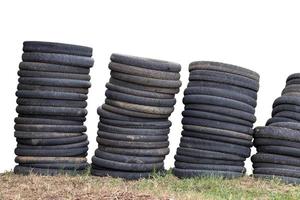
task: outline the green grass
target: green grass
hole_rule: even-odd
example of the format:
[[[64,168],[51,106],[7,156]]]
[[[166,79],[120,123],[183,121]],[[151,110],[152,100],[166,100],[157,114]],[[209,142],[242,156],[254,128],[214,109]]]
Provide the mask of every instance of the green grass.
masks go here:
[[[184,179],[179,179],[175,177],[169,172],[163,177],[154,174],[152,179],[144,179],[136,181],[123,181],[125,180],[106,177],[96,177],[87,175],[75,176],[68,176],[64,175],[55,177],[38,176],[34,175],[26,176],[19,176],[9,172],[0,175],[0,199],[55,199],[59,196],[59,199],[178,199],[182,200],[187,199],[267,199],[281,200],[283,199],[292,200],[296,200],[300,199],[300,186],[290,185],[282,183],[278,179],[269,180],[255,179],[251,177],[245,177],[237,179],[227,180],[220,178],[213,177]]]

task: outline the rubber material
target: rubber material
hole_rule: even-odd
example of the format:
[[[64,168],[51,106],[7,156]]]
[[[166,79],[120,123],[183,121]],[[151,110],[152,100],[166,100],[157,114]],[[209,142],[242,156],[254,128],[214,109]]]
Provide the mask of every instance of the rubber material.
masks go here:
[[[88,94],[88,88],[84,88],[60,87],[42,86],[38,85],[20,84],[18,84],[17,89],[20,90],[37,90],[44,91],[61,92],[75,93],[84,94]]]
[[[56,53],[74,55],[91,57],[93,49],[89,47],[76,45],[71,44],[59,43],[52,42],[36,41],[26,41],[24,42],[23,43],[23,51],[26,52],[37,52],[52,53]]]
[[[53,72],[66,73],[85,74],[89,74],[90,70],[89,68],[75,67],[63,65],[59,65],[46,63],[28,62],[21,62],[19,65],[19,69],[24,70],[38,71],[47,72]]]
[[[87,161],[87,159],[83,157],[36,157],[22,156],[18,156],[15,158],[15,162],[17,163],[26,164],[35,164],[39,163],[40,164],[44,164],[49,163],[47,164],[56,163],[60,163],[77,164],[86,163]]]
[[[54,119],[38,118],[32,118],[20,117],[16,117],[14,120],[15,123],[18,124],[30,124],[47,125],[83,125],[83,123],[82,122],[67,120],[58,120]]]
[[[132,135],[122,134],[112,133],[101,131],[100,133],[100,131],[97,133],[100,138],[102,138],[112,140],[124,141],[147,142],[157,142],[166,141],[168,140],[168,136],[161,135]]]
[[[256,117],[252,114],[242,111],[236,109],[232,109],[220,106],[211,105],[205,104],[185,104],[185,110],[196,110],[213,113],[230,116],[233,117],[238,118],[249,121],[249,122],[253,123],[256,121]]]
[[[204,158],[189,156],[179,155],[175,155],[175,160],[178,161],[186,163],[206,164],[215,165],[225,165],[240,166],[244,166],[244,162],[242,161],[232,161],[224,160],[212,159]]]
[[[45,111],[47,108],[48,107],[65,107],[69,109],[72,108],[77,109],[82,108],[82,109],[86,107],[87,106],[87,102],[86,101],[82,101],[64,100],[46,99],[40,99],[22,98],[18,98],[16,102],[17,102],[19,106],[32,107],[34,107],[39,106],[44,108]],[[30,110],[29,112],[31,112]]]
[[[107,125],[121,127],[127,128],[144,129],[168,129],[172,125],[171,121],[167,120],[159,122],[137,122],[125,121],[110,119],[105,118],[100,116],[100,122]]]
[[[131,149],[124,147],[126,148],[114,148],[106,146],[98,146],[98,149],[106,152],[118,154],[123,155],[140,156],[165,156],[169,153],[169,149],[168,148],[152,149],[140,149],[142,148],[136,149]]]
[[[110,62],[109,65],[109,69],[116,72],[128,74],[132,75],[145,77],[158,79],[167,80],[178,80],[180,79],[180,75],[179,73],[160,71],[162,70],[154,70],[138,67],[133,66],[129,65],[122,64],[114,62]]]
[[[19,131],[15,131],[14,135],[16,138],[29,139],[45,139],[58,138],[73,137],[80,136],[83,134],[81,133],[67,133],[49,132],[29,132]]]
[[[64,73],[52,72],[31,71],[27,70],[19,70],[18,73],[19,76],[21,77],[25,77],[42,78],[47,78],[58,79],[62,79],[79,80],[90,81],[91,77],[89,75],[81,74]]]
[[[16,96],[20,98],[26,98],[45,99],[51,99],[72,100],[83,101],[87,100],[87,95],[74,93],[60,92],[48,91],[30,90],[19,90],[16,92]]]
[[[191,125],[207,127],[219,129],[224,129],[226,130],[238,132],[250,135],[254,134],[253,133],[253,129],[250,127],[240,125],[236,124],[218,121],[214,120],[210,120],[199,118],[184,117],[182,120],[182,124],[185,125]]]
[[[185,97],[184,95],[183,102],[185,104],[204,104],[220,106],[240,110],[253,114],[255,113],[255,111],[254,107],[248,105],[248,104],[233,100],[225,98],[215,96],[203,95],[186,95]]]
[[[174,95],[172,94],[166,94],[154,92],[145,91],[129,88],[121,86],[123,85],[118,85],[110,83],[107,83],[106,86],[106,88],[112,91],[114,91],[119,92],[136,96],[143,97],[159,99],[173,99],[174,97]]]
[[[180,64],[167,61],[160,60],[133,56],[118,54],[112,54],[110,58],[112,60],[111,61],[123,64],[130,65],[138,67],[140,67],[148,69],[158,70],[170,72],[178,72],[182,69],[181,68]]]
[[[143,105],[151,106],[166,107],[171,107],[175,105],[176,101],[177,100],[173,98],[171,99],[163,99],[149,98],[136,96],[114,91],[106,90],[105,94],[107,98],[114,100],[127,102],[129,103]]]
[[[196,61],[189,64],[189,71],[198,70],[209,70],[221,72],[225,72],[239,75],[247,77],[257,81],[259,81],[260,76],[259,75],[259,74],[251,70],[237,66],[229,64],[219,62],[203,61]]]
[[[126,87],[132,89],[144,91],[160,93],[166,94],[173,95],[179,92],[179,88],[175,88],[159,87],[146,86],[139,84],[132,83],[116,79],[112,77],[111,77],[109,81],[110,83],[121,86]]]
[[[32,115],[36,114],[39,115],[48,115],[73,116],[83,117],[87,115],[87,110],[82,108],[76,108],[58,107],[54,107],[46,106],[48,107],[38,106],[17,106],[16,110],[19,114]]]
[[[126,163],[146,164],[151,163],[160,163],[164,161],[164,156],[157,157],[143,156],[132,156],[122,155],[111,153],[109,153],[98,149],[95,151],[95,155],[96,157],[108,160],[116,161]]]
[[[48,150],[42,149],[26,149],[16,148],[15,150],[15,154],[19,156],[39,156],[56,157],[60,157],[77,156],[81,156],[85,155],[88,150],[88,148],[86,147],[81,147],[83,148],[65,149],[55,149],[51,150],[47,149]]]
[[[21,77],[17,80],[22,84],[35,85],[43,86],[60,87],[82,88],[89,88],[91,87],[91,83],[89,81],[83,80],[66,79],[54,78],[48,78],[30,77]]]
[[[143,142],[129,141],[125,141],[111,140],[97,137],[96,139],[99,145],[102,145],[110,147],[121,148],[138,149],[138,148],[145,149],[153,149],[168,148],[169,144],[169,142],[168,141],[152,142]]]
[[[255,99],[252,98],[248,96],[238,93],[237,92],[223,89],[211,87],[187,87],[184,92],[184,95],[203,95],[216,96],[230,99],[243,102],[244,103],[246,103],[253,107],[256,107],[257,104]]]
[[[24,52],[22,56],[22,60],[26,62],[40,62],[44,63],[57,64],[74,66],[81,67],[90,68],[93,66],[94,62],[94,61],[92,58],[88,57],[72,55],[61,54],[53,53],[40,53],[32,52],[28,53]]]
[[[37,132],[63,132],[67,133],[70,132],[77,133],[84,132],[87,130],[86,126],[67,125],[34,125],[36,124],[29,125],[19,124],[15,124],[14,128],[15,128],[16,131],[20,131]]]

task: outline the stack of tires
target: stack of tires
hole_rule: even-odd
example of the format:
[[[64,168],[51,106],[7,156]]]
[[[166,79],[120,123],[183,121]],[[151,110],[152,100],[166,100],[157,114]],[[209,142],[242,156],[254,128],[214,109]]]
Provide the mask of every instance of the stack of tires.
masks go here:
[[[267,121],[266,126],[262,127],[258,127],[255,129],[254,140],[254,145],[258,152],[252,158],[253,166],[254,170],[253,173],[255,177],[270,178],[275,176],[288,183],[300,183],[300,73],[290,75],[287,79],[286,86],[282,92],[282,96],[276,99],[273,104],[272,118]]]
[[[60,173],[84,172],[88,165],[86,158],[88,147],[87,135],[85,134],[86,128],[83,123],[85,122],[88,89],[91,86],[89,72],[94,62],[92,55],[92,48],[81,46],[67,44],[44,42],[24,42],[23,49],[22,62],[20,63],[18,72],[19,78],[18,90],[16,93],[18,105],[16,109],[18,116],[15,120],[15,135],[18,144],[15,150],[16,157],[14,162],[18,163],[14,170],[15,173],[22,174],[34,173],[46,175],[54,175]]]
[[[181,86],[180,75],[181,66],[176,63],[151,59],[116,54],[112,54],[109,66],[111,73],[111,77],[107,85],[105,104],[98,108],[98,113],[100,117],[100,121],[98,125],[99,130],[97,139],[98,147],[92,159],[92,175],[118,177],[126,179],[136,179],[144,177],[149,177],[153,171],[160,171],[164,169],[164,158],[169,152],[168,134],[171,123],[168,118],[173,111],[176,101],[174,97],[179,91],[179,87]]]
[[[221,176],[227,178],[232,178],[241,176],[245,173],[244,162],[246,158],[250,156],[250,149],[252,145],[253,123],[257,120],[254,115],[256,106],[257,92],[259,88],[259,76],[257,73],[247,69],[228,64],[213,62],[202,62],[192,62],[189,67],[190,74],[188,87],[185,89],[183,102],[185,105],[185,109],[182,113],[183,117],[182,121],[183,127],[182,135],[179,147],[175,156],[175,167],[173,172],[177,177],[184,178],[199,176]]]

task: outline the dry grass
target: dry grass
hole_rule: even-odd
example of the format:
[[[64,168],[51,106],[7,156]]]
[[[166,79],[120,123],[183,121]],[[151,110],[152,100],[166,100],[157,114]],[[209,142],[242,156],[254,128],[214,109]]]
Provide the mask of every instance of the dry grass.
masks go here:
[[[20,176],[9,173],[0,174],[0,199],[11,200],[15,200],[19,199],[30,200],[45,199],[49,200],[64,199],[64,200],[99,199],[129,200],[134,199],[142,200],[155,199],[247,199],[300,199],[300,186],[286,185],[276,180],[267,181],[265,180],[259,180],[248,177],[232,180],[223,180],[219,178],[198,178],[181,180],[169,174],[164,177],[155,176],[151,179],[135,181],[124,181],[120,179],[94,177],[89,175],[77,176],[59,176],[55,177],[31,175],[29,176]]]

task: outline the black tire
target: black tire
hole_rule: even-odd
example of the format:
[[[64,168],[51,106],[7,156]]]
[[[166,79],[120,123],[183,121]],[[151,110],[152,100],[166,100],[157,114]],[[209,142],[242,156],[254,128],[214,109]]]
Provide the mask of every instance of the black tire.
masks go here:
[[[122,155],[110,153],[97,149],[95,152],[95,156],[102,159],[114,161],[126,163],[146,164],[153,163],[160,163],[164,161],[164,156],[159,157],[141,156],[132,156]]]
[[[42,86],[61,87],[80,88],[90,88],[91,86],[91,85],[90,81],[80,80],[68,79],[52,78],[48,78],[30,77],[21,77],[18,79],[19,83],[23,84],[34,85]]]
[[[257,146],[257,151],[263,153],[267,153],[283,155],[296,157],[299,158],[300,156],[300,149],[298,148],[287,147],[281,146],[259,146],[258,148]]]
[[[67,120],[58,120],[54,119],[38,118],[32,118],[20,117],[16,117],[14,120],[15,123],[18,124],[27,124],[27,125],[31,124],[48,125],[83,125],[83,123],[82,122]]]
[[[196,74],[192,73],[193,71],[190,73],[189,80],[190,81],[209,81],[216,82],[218,83],[231,85],[248,89],[258,92],[259,86],[257,82],[253,81],[249,81],[249,79],[245,78],[244,79],[243,81],[238,79],[243,79],[243,78],[236,79],[238,78],[232,76],[220,76],[216,74],[215,76],[202,74]]]
[[[134,135],[142,135],[155,136],[160,135],[167,136],[169,133],[170,129],[142,129],[128,128],[113,126],[102,124],[100,121],[98,125],[99,131],[109,132],[111,133],[122,134],[129,135],[127,134]]]
[[[152,59],[148,58],[144,58],[135,56],[124,55],[118,54],[112,54],[110,58],[113,62],[139,67],[147,69],[157,70],[171,72],[178,72],[181,70],[181,66],[180,64],[167,61]]]
[[[281,111],[283,112],[279,112],[274,115],[274,117],[282,117],[287,118],[292,120],[290,121],[295,120],[299,122],[300,122],[300,116],[299,112],[295,111],[297,112],[289,111]]]
[[[87,95],[75,93],[58,92],[48,91],[30,90],[19,90],[16,92],[16,96],[20,98],[25,98],[44,99],[53,99],[64,100],[83,101],[87,100]]]
[[[129,116],[120,114],[107,110],[101,106],[99,108],[98,106],[97,112],[100,116],[101,117],[109,119],[118,120],[126,122],[158,122],[165,121],[168,119],[157,119],[134,117]]]
[[[14,129],[17,131],[37,132],[62,132],[69,133],[67,132],[75,133],[79,133],[84,132],[87,130],[86,126],[67,125],[39,125],[33,124],[29,125],[21,124],[15,124]]]
[[[259,81],[260,76],[259,75],[259,74],[251,70],[237,66],[229,64],[219,62],[203,61],[196,61],[189,64],[189,71],[198,70],[209,70],[213,71],[230,73],[239,75],[247,77],[254,80]]]
[[[239,124],[245,126],[252,127],[253,125],[253,123],[249,122],[249,121],[237,118],[232,117],[225,115],[217,114],[209,112],[202,111],[196,110],[184,110],[182,113],[183,116],[186,117],[200,118],[204,119],[221,121],[222,122],[226,122],[230,123]]]
[[[243,177],[244,173],[233,172],[227,171],[221,171],[203,170],[184,169],[173,168],[173,174],[179,178],[185,178],[204,177],[220,177],[228,179]]]
[[[112,78],[113,78],[131,83],[147,86],[154,87],[160,87],[169,88],[173,90],[179,89],[182,84],[180,80],[167,80],[151,78],[144,77],[131,75],[117,72],[113,71],[112,70],[110,74]]]
[[[191,125],[207,127],[213,128],[226,130],[238,132],[250,135],[254,134],[253,133],[253,129],[250,127],[240,125],[236,124],[218,121],[214,120],[210,120],[199,118],[184,117],[182,120],[182,124],[185,125]]]
[[[242,111],[235,109],[228,108],[220,106],[211,105],[205,104],[185,104],[185,110],[196,110],[213,113],[230,116],[233,117],[242,119],[250,122],[253,123],[257,120],[256,119],[255,115],[251,114],[247,112]]]
[[[18,156],[15,158],[15,162],[17,163],[24,164],[57,164],[61,163],[76,164],[82,164],[87,163],[87,159],[84,157],[36,157],[22,156]]]
[[[237,92],[223,89],[211,87],[187,87],[184,92],[184,95],[203,95],[216,96],[230,99],[238,101],[249,104],[250,106],[255,107],[257,106],[256,100],[248,96],[238,93]]]
[[[26,52],[33,52],[52,53],[56,53],[63,54],[74,55],[90,57],[92,56],[92,53],[93,49],[89,47],[76,45],[71,44],[59,43],[50,42],[38,41],[26,41],[24,42],[23,43],[23,51]]]
[[[273,105],[273,109],[274,108],[279,105],[286,104],[290,104],[298,106],[300,106],[300,98],[296,96],[282,96],[278,98],[274,101]]]
[[[300,131],[300,125],[299,123],[291,122],[276,122],[278,123],[274,123],[270,126],[280,127],[287,128]]]
[[[36,106],[40,106],[45,108],[43,109],[48,109],[44,107],[65,107],[70,109],[71,108],[84,108],[87,106],[87,102],[85,101],[80,101],[64,100],[46,99],[41,99],[23,98],[18,98],[16,102],[21,106],[30,106],[28,107]]]
[[[263,163],[253,163],[253,167],[254,169],[261,168],[275,168],[291,170],[295,170],[300,171],[300,167],[292,166],[288,165],[284,165],[271,163],[265,163],[261,162]]]
[[[143,178],[150,178],[152,173],[153,172],[131,172],[121,171],[106,169],[100,169],[93,166],[91,169],[91,174],[95,176],[105,177],[109,176],[110,177],[116,178],[120,178],[128,180],[137,180]]]
[[[245,161],[245,157],[244,159],[243,157],[231,154],[205,150],[189,148],[182,147],[178,147],[180,148],[177,148],[177,155],[191,156],[193,157],[200,158],[215,159],[219,160],[238,161]]]
[[[81,117],[85,117],[87,114],[87,110],[83,108],[77,108],[71,107],[73,108],[63,107],[54,107],[46,106],[48,107],[38,106],[17,106],[16,110],[18,114],[33,115],[51,115],[68,116]]]
[[[175,155],[175,160],[178,161],[188,163],[204,164],[217,165],[227,165],[240,166],[244,166],[244,162],[242,161],[234,161],[224,160],[212,159],[204,158],[189,156],[179,155]]]
[[[175,105],[176,101],[176,99],[175,98],[169,99],[161,99],[153,98],[141,97],[133,95],[131,95],[119,92],[108,90],[106,90],[105,94],[107,98],[118,101],[128,102],[129,103],[143,105],[149,106],[166,107],[171,107]]]
[[[255,130],[254,138],[271,138],[276,139],[287,140],[295,142],[300,142],[300,140],[299,136],[300,132],[299,131],[281,127],[269,126],[265,126],[267,127],[256,127]]]
[[[149,98],[162,99],[173,99],[174,97],[174,95],[172,94],[166,94],[154,92],[145,91],[129,88],[122,86],[124,85],[120,85],[109,83],[107,83],[106,86],[106,88],[112,91],[114,91],[128,94],[136,96]]]
[[[85,74],[78,74],[68,73],[50,72],[35,71],[27,70],[19,70],[18,73],[19,76],[22,77],[29,77],[44,78],[61,79],[79,80],[88,81],[90,81],[91,77],[89,75]]]
[[[98,148],[99,150],[107,152],[112,153],[123,155],[140,156],[155,156],[153,157],[166,156],[169,152],[169,148],[151,149],[140,149],[142,148],[136,149],[131,149],[124,147],[126,148],[114,148],[106,146],[98,146]]]
[[[121,148],[138,149],[138,148],[143,149],[153,149],[168,148],[169,144],[169,142],[168,141],[154,142],[143,142],[129,141],[125,141],[111,140],[97,137],[96,139],[98,144],[110,147]]]
[[[14,135],[16,138],[29,139],[49,139],[58,138],[75,137],[80,136],[83,134],[81,133],[66,133],[48,132],[29,132],[19,131],[15,131]]]
[[[36,118],[45,119],[54,120],[52,119],[58,120],[69,121],[73,121],[80,122],[82,125],[83,123],[86,119],[85,117],[81,117],[67,116],[51,115],[35,115],[37,114],[31,115],[24,114],[20,114],[17,116],[24,118]]]
[[[140,134],[132,135],[122,134],[105,132],[103,131],[98,131],[98,133],[97,133],[100,138],[112,140],[124,141],[141,142],[157,142],[168,141],[168,136],[166,135],[138,135]]]
[[[19,69],[24,70],[36,71],[49,72],[67,73],[84,74],[89,74],[90,70],[89,68],[76,67],[63,65],[59,65],[46,63],[32,62],[21,62],[19,65]]]
[[[257,92],[253,90],[236,86],[232,85],[226,84],[210,81],[189,81],[188,86],[189,87],[210,87],[222,89],[236,92],[250,97],[256,100],[257,98]]]
[[[62,138],[38,139],[25,139],[17,138],[17,140],[18,144],[31,145],[41,145],[39,146],[47,145],[45,146],[54,145],[61,145],[77,143],[85,141],[87,141],[88,138],[86,134],[83,134],[83,135],[71,137]]]
[[[93,58],[81,56],[71,55],[62,54],[52,53],[45,53],[29,52],[31,53],[24,52],[22,56],[22,60],[26,62],[37,62],[54,64],[67,65],[79,67],[91,68],[93,66],[94,62]]]
[[[15,174],[28,175],[33,174],[49,176],[53,176],[65,174],[72,175],[82,174],[86,173],[86,170],[70,170],[54,169],[50,169],[34,168],[21,166],[17,166],[14,168],[14,172]]]
[[[47,150],[64,149],[72,149],[86,147],[87,147],[89,143],[87,140],[82,142],[76,143],[67,144],[59,145],[51,145],[47,146],[43,145],[37,146],[39,145],[31,145],[17,144],[17,148],[23,149],[27,149],[38,150],[38,149],[43,150]]]
[[[269,119],[268,119],[266,123],[266,126],[270,126],[275,123],[282,122],[294,122],[298,123],[298,121],[296,120],[291,119],[283,117],[273,117]]]
[[[296,178],[300,178],[300,174],[298,170],[285,169],[275,168],[255,168],[253,171],[254,174],[263,174],[279,176],[291,177]]]
[[[39,164],[23,164],[20,166],[34,168],[49,169],[53,169],[70,170],[85,170],[87,169],[89,165],[88,163],[80,164],[75,164],[63,163],[47,164],[43,164],[37,163]]]
[[[265,138],[256,138],[254,141],[254,146],[280,146],[296,148],[300,149],[300,142],[296,142],[279,139]]]
[[[48,150],[42,149],[26,149],[16,148],[15,150],[15,154],[19,156],[37,156],[56,157],[64,157],[81,156],[85,156],[88,150],[88,147],[81,147],[83,148],[65,149],[55,149],[51,150],[47,149]]]
[[[196,138],[188,137],[182,137],[180,143],[180,147],[191,148],[205,150],[231,154],[236,155],[247,158],[249,157],[251,153],[251,149],[248,147],[244,147],[244,146],[227,143],[213,141]]]
[[[234,138],[239,139],[250,141],[253,139],[252,136],[245,134],[237,132],[224,130],[223,129],[219,129],[207,127],[200,126],[188,125],[183,125],[183,129],[185,130],[202,133],[205,134],[221,136],[236,139]]]
[[[100,116],[100,122],[107,125],[121,127],[127,128],[144,129],[168,129],[172,125],[171,121],[167,120],[159,122],[145,122],[125,121],[110,119],[105,118]]]
[[[251,161],[254,163],[264,162],[267,163],[272,163],[277,164],[288,165],[300,167],[300,162],[299,158],[294,157],[290,156],[279,155],[277,154],[261,153],[257,153],[251,157]]]
[[[252,142],[248,140],[245,140],[233,138],[221,136],[209,134],[198,132],[186,131],[182,131],[182,136],[185,137],[193,137],[208,140],[219,142],[229,143],[232,144],[244,146],[248,147],[252,147]]]
[[[223,165],[219,165],[203,164],[187,163],[183,162],[175,161],[175,168],[178,169],[185,169],[202,170],[219,171],[227,171],[234,172],[245,173],[246,171],[246,170],[243,166],[239,166]]]
[[[110,169],[119,170],[129,171],[138,172],[150,172],[156,170],[160,170],[164,168],[164,166],[163,162],[157,163],[146,163],[148,164],[142,163],[143,164],[135,163],[126,163],[115,161],[108,160],[100,158],[94,156],[93,155],[92,160],[93,165]]]
[[[20,90],[35,90],[44,91],[61,92],[75,93],[84,94],[88,94],[88,88],[83,88],[65,87],[58,87],[52,86],[54,87],[48,86],[33,85],[27,84],[18,84],[17,89]]]
[[[185,104],[204,104],[220,106],[243,111],[244,111],[254,115],[255,111],[254,107],[242,102],[229,99],[221,97],[205,95],[186,95],[185,97],[184,95],[183,102]]]
[[[122,115],[126,115],[132,117],[154,119],[167,119],[169,116],[169,114],[154,114],[142,112],[133,111],[131,110],[118,107],[112,106],[107,104],[103,104],[102,107],[104,110],[108,110],[108,111],[116,113]],[[149,107],[143,106],[147,111]],[[138,107],[133,104],[131,104],[131,107],[136,106],[134,107]],[[130,106],[129,105],[127,102],[126,107]],[[124,104],[124,102],[117,102],[120,103]],[[107,100],[106,101],[107,103]]]
[[[139,84],[124,81],[111,77],[109,81],[109,82],[113,84],[118,85],[132,89],[138,90],[151,92],[160,93],[166,94],[173,95],[179,92],[179,88],[173,88],[159,87],[147,86]]]
[[[168,80],[179,80],[180,78],[180,74],[178,73],[171,72],[167,72],[159,70],[145,69],[147,68],[138,67],[130,65],[122,64],[115,62],[110,62],[109,65],[109,69],[120,73],[129,74],[131,75],[144,77],[157,79]]]
[[[160,115],[166,117],[167,117],[174,111],[174,107],[162,107],[152,106],[142,105],[131,103],[126,102],[122,101],[113,100],[108,98],[105,99],[105,104],[110,106],[118,108],[132,112],[144,113],[154,115]],[[137,115],[136,113],[135,115]]]

